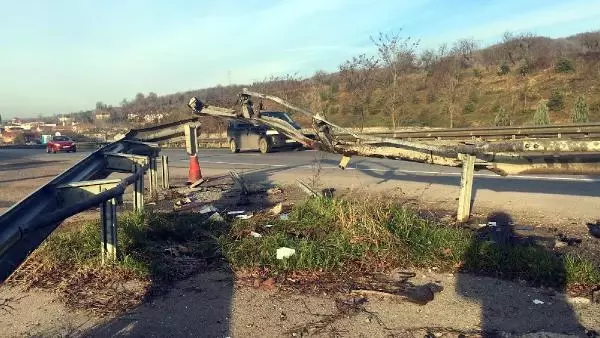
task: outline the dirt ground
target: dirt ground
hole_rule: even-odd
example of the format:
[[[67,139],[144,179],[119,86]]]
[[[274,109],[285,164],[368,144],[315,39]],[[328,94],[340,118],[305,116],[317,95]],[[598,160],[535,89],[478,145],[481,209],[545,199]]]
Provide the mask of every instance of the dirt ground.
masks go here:
[[[277,284],[268,288],[258,288],[238,282],[229,271],[212,271],[195,275],[174,285],[168,293],[151,299],[127,313],[114,317],[100,317],[89,312],[65,308],[58,296],[46,291],[30,290],[26,292],[14,287],[0,286],[0,337],[96,337],[119,336],[142,337],[189,336],[197,337],[290,336],[391,337],[456,336],[463,334],[470,336],[518,336],[543,332],[576,336],[594,336],[594,331],[600,331],[600,305],[578,298],[573,299],[549,289],[532,288],[523,284],[463,274],[439,274],[434,271],[419,271],[411,282],[418,285],[435,282],[444,288],[429,304],[421,305],[382,296],[366,296],[366,303],[346,308],[339,306],[357,300],[344,292],[321,293],[292,291]],[[582,248],[597,240],[588,236],[582,219],[528,213],[526,206],[503,206],[510,210],[517,230],[526,233],[542,233],[552,237],[561,232],[583,239]],[[422,197],[426,211],[451,217],[456,202],[452,199],[438,200],[428,197],[429,192],[410,191],[406,198]],[[18,186],[20,195],[25,195],[24,187],[37,186],[49,178],[39,171],[36,176],[21,183],[22,177],[14,178],[11,187]],[[495,205],[485,206],[479,205],[472,224],[482,222],[487,214],[502,208]],[[336,188],[340,194],[347,189],[332,176],[321,177],[322,185]],[[227,193],[217,187],[201,196],[203,200],[222,200]],[[183,168],[175,168],[172,173],[174,183],[180,183],[187,173]],[[297,179],[278,174],[270,178],[272,182],[283,182]],[[153,208],[172,209],[172,202],[158,202]],[[79,219],[97,217],[96,211],[79,214]],[[215,176],[217,172],[209,172],[208,176]],[[255,206],[261,208],[270,206],[265,204]],[[252,183],[252,176],[248,174],[248,181]]]
[[[551,332],[581,337],[591,330],[600,330],[600,304],[573,304],[563,295],[544,289],[531,288],[516,283],[466,275],[437,274],[433,272],[419,272],[412,281],[416,284],[436,282],[444,288],[428,305],[420,305],[379,296],[368,296],[365,304],[350,311],[340,313],[339,300],[348,300],[348,294],[303,294],[279,289],[277,284],[270,290],[238,285],[230,273],[221,270],[197,275],[175,285],[168,294],[154,299],[127,313],[114,318],[99,318],[81,311],[67,310],[53,294],[37,291],[24,293],[12,288],[0,287],[0,299],[5,300],[0,316],[1,336],[6,337],[36,336],[41,337],[72,336],[106,337],[113,336],[147,337],[186,336],[194,337],[321,336],[360,337],[423,337],[429,332],[439,336],[453,337],[461,333],[471,336],[496,333],[504,336],[519,335],[535,332]]]

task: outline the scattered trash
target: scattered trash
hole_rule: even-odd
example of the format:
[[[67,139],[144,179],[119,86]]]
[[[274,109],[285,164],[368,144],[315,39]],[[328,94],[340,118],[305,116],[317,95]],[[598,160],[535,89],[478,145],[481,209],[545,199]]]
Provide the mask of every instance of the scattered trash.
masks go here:
[[[493,221],[491,221],[487,223],[487,226],[490,227],[495,227],[497,226],[497,222]]]
[[[176,201],[175,205],[178,206],[182,206],[190,203],[194,201],[190,198],[188,197],[181,200]]]
[[[242,215],[237,215],[236,218],[244,220],[250,219],[253,215],[251,214],[240,214]]]
[[[591,302],[592,301],[588,298],[582,297],[567,297],[567,301],[572,304],[590,304]]]
[[[281,312],[280,315],[280,321],[284,321],[287,320],[287,316],[285,312]]]
[[[253,231],[251,231],[250,234],[252,237],[259,238],[264,237],[261,234]]]
[[[587,225],[589,232],[593,237],[600,238],[600,221],[598,221],[598,222],[594,224],[592,223],[588,223]]]
[[[274,226],[275,225],[270,224],[266,224],[262,227],[269,228],[270,228]]]
[[[478,224],[479,229],[480,228],[483,228],[487,226],[487,224]]]
[[[289,214],[285,213],[284,214],[280,214],[280,215],[279,219],[281,220],[285,220],[285,221],[289,220]]]
[[[544,303],[544,302],[538,299],[534,299],[532,302],[537,305],[545,304]]]
[[[281,188],[277,187],[272,187],[266,191],[267,195],[271,195],[278,194],[283,192]]]
[[[218,212],[214,212],[208,219],[209,221],[221,223],[226,221],[225,220]]]
[[[212,212],[214,212],[219,211],[212,205],[208,205],[204,207],[199,211],[200,214],[204,214]]]
[[[228,214],[226,215],[236,215],[243,214],[246,212],[244,211],[230,211],[226,213]]]
[[[554,248],[562,248],[568,246],[568,244],[567,243],[562,241],[558,239],[555,239]]]
[[[288,258],[295,254],[295,249],[285,247],[281,247],[277,249],[276,254],[276,258],[280,260],[286,258]]]
[[[578,238],[572,237],[568,237],[565,235],[561,233],[559,233],[558,236],[558,240],[565,243],[566,245],[571,246],[577,246],[581,244],[582,240]]]
[[[195,182],[190,185],[189,186],[190,189],[196,188],[197,187],[203,183],[207,181],[207,180],[201,178],[201,179]]]
[[[273,215],[278,215],[282,212],[283,208],[283,207],[282,203],[279,203],[271,209],[270,210],[269,212]]]
[[[324,197],[328,198],[332,198],[334,195],[335,189],[333,188],[324,188],[326,189],[322,189],[321,194]]]
[[[145,204],[147,205],[156,205],[156,202],[149,202],[147,203]]]

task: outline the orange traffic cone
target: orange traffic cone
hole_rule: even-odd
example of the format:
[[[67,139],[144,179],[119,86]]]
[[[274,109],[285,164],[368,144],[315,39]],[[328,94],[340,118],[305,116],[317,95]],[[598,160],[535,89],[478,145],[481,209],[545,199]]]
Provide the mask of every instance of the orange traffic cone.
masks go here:
[[[198,155],[190,155],[189,170],[188,184],[192,184],[197,181],[203,178],[202,177],[200,166],[197,156]]]

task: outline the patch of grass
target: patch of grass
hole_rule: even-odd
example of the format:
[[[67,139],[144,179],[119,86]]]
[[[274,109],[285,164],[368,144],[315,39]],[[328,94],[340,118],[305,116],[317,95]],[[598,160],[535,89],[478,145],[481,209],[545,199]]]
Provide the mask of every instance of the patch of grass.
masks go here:
[[[442,224],[434,220],[425,219],[414,209],[385,200],[362,196],[354,199],[314,198],[294,207],[287,222],[262,218],[234,222],[230,232],[219,237],[224,255],[235,268],[261,268],[274,274],[302,270],[337,272],[380,271],[396,267],[407,268],[436,268],[442,271],[463,271],[509,279],[525,280],[534,284],[563,287],[568,283],[600,284],[600,270],[589,261],[570,255],[560,255],[536,244],[498,244],[492,241],[480,238],[471,230]],[[276,250],[280,247],[289,247],[296,250],[295,255],[283,260],[276,259]],[[251,230],[263,235],[259,238],[250,237]],[[264,224],[274,224],[269,229]]]
[[[106,313],[124,310],[136,305],[149,293],[154,293],[168,283],[188,276],[206,267],[221,256],[216,236],[227,229],[226,225],[207,222],[205,217],[195,214],[124,213],[118,217],[118,244],[119,260],[111,264],[101,265],[101,234],[99,221],[68,225],[69,227],[53,233],[10,278],[9,283],[32,287],[51,289],[61,294],[66,303],[75,307],[90,309],[100,313]],[[122,285],[130,281],[134,281],[135,286],[128,289]]]

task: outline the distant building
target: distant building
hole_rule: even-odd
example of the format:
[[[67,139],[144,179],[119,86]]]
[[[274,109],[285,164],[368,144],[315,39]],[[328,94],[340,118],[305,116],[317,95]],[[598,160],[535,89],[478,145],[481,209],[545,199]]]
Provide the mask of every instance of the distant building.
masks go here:
[[[150,114],[144,115],[144,121],[147,123],[151,123],[160,122],[163,120],[164,116],[162,113],[159,113],[155,114]]]
[[[127,116],[128,121],[138,121],[140,118],[139,114],[131,113],[130,112]]]
[[[66,116],[59,116],[59,118],[58,119],[62,126],[65,126],[71,124],[72,120],[73,120],[72,117]]]
[[[106,120],[110,119],[111,115],[110,113],[106,112],[99,112],[94,115],[94,116],[96,120]]]

